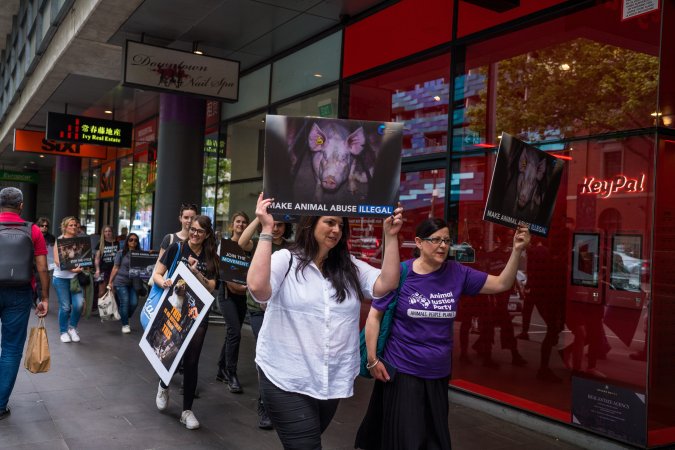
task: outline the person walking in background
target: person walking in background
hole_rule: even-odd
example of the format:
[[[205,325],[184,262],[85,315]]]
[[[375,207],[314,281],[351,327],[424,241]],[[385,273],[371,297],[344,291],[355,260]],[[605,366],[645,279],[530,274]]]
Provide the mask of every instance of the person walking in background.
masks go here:
[[[242,393],[243,391],[237,376],[237,366],[241,336],[241,330],[246,312],[246,286],[232,282],[226,281],[221,283],[218,292],[218,305],[226,323],[226,336],[222,346],[218,363],[218,369],[215,380],[228,384],[229,391],[233,393]],[[236,243],[250,221],[245,212],[235,212],[232,219],[230,239]]]
[[[115,288],[115,295],[119,305],[120,318],[122,325],[122,333],[127,334],[131,333],[131,329],[129,323],[129,319],[133,314],[138,304],[138,297],[129,274],[130,270],[130,251],[139,251],[139,239],[138,235],[134,233],[130,233],[127,238],[123,249],[117,252],[115,256],[112,270],[109,281],[107,285],[107,289]]]
[[[180,208],[179,215],[179,221],[181,224],[181,228],[178,232],[166,234],[160,244],[160,248],[158,256],[158,262],[168,247],[175,242],[178,242],[187,240],[189,236],[189,229],[193,220],[200,212],[198,206],[194,204],[183,203]]]
[[[293,232],[292,224],[276,221],[275,220],[272,229],[272,253],[285,248],[289,248],[289,240]],[[251,295],[247,292],[246,304],[249,314],[252,329],[256,342],[263,323],[265,311],[258,302],[253,299]],[[241,247],[254,252],[258,242],[253,236],[260,226],[259,218],[255,218],[253,222],[249,225],[243,233],[238,242]],[[258,396],[258,427],[262,429],[272,429],[273,426],[266,409],[261,395]]]
[[[14,235],[21,232],[26,236],[24,240],[32,242],[32,253],[23,255],[11,254],[6,247],[2,248],[4,253],[1,257],[12,264],[26,261],[25,273],[26,277],[17,285],[15,280],[4,280],[0,278],[0,323],[1,327],[0,340],[0,421],[10,416],[8,402],[16,381],[27,333],[27,328],[33,296],[32,279],[32,265],[35,264],[40,281],[41,290],[40,301],[36,306],[37,317],[44,317],[48,313],[49,301],[49,283],[47,261],[47,250],[43,235],[37,225],[32,225],[29,230],[20,216],[23,205],[23,194],[18,188],[8,187],[0,190],[0,235],[11,235],[13,242],[20,242]],[[31,252],[30,245],[26,245],[26,252]],[[4,239],[0,236],[0,243]]]
[[[371,375],[376,379],[368,409],[356,436],[355,447],[365,449],[403,450],[429,448],[447,450],[451,449],[448,425],[449,405],[447,391],[452,361],[453,325],[461,295],[495,294],[512,289],[521,254],[530,241],[530,231],[524,226],[519,226],[513,238],[513,249],[506,265],[497,277],[447,259],[451,241],[449,228],[444,220],[431,218],[420,223],[416,229],[416,258],[404,262],[408,269],[407,277],[398,291],[373,301],[365,326],[368,366]],[[398,299],[388,340],[382,356],[375,353],[382,318],[387,307],[397,297]]]
[[[80,342],[80,337],[77,328],[82,312],[84,304],[83,292],[80,288],[76,293],[71,290],[71,280],[84,270],[79,265],[71,269],[61,270],[58,252],[58,244],[54,248],[54,257],[55,267],[53,275],[53,284],[56,291],[59,304],[59,317],[60,339],[62,343]],[[61,238],[73,238],[79,235],[79,228],[77,218],[73,216],[68,216],[63,219],[61,223],[61,235],[57,240]]]
[[[256,350],[263,401],[284,448],[321,449],[321,436],[332,420],[340,399],[352,396],[354,382],[360,366],[358,326],[361,301],[365,298],[379,298],[397,287],[399,280],[399,256],[397,235],[402,225],[402,207],[383,222],[385,249],[381,271],[351,256],[348,251],[349,223],[346,218],[335,216],[305,216],[299,221],[295,242],[290,249],[272,253],[273,217],[266,211],[272,201],[260,194],[255,212],[263,227],[247,277],[248,287],[255,301],[266,303],[267,307]]]
[[[214,236],[211,220],[208,216],[199,215],[191,219],[191,224],[188,229],[189,235],[185,245],[180,245],[179,261],[184,263],[192,272],[201,284],[211,293],[215,290],[218,273],[218,263],[217,246]],[[188,429],[198,429],[200,424],[192,410],[197,385],[199,360],[209,322],[208,311],[194,334],[183,355],[184,385],[183,410],[180,420]],[[164,279],[164,276],[179,250],[178,242],[174,242],[166,250],[156,265],[154,276],[154,282],[166,289],[172,285],[172,279]],[[160,380],[156,397],[156,406],[161,411],[168,409],[169,393],[169,387]]]
[[[56,241],[56,237],[49,232],[50,222],[48,218],[44,217],[40,217],[37,221],[36,224],[41,232],[45,242],[47,250],[48,279],[51,279],[52,273],[54,266],[53,251]],[[41,279],[38,275],[36,279],[35,297],[39,303],[42,290],[41,285]]]
[[[102,234],[95,256],[95,266],[96,270],[94,275],[95,279],[98,283],[98,298],[104,295],[109,282],[113,266],[115,256],[117,252],[117,246],[113,234],[113,230],[111,226],[107,225],[103,227]]]

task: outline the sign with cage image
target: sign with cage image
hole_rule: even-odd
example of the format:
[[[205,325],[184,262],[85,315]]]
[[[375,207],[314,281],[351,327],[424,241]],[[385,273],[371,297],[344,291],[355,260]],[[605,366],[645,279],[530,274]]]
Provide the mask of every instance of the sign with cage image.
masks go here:
[[[186,349],[200,324],[208,312],[214,298],[181,261],[176,268],[172,277],[172,286],[164,291],[157,307],[154,311],[139,344],[142,350],[163,382],[168,385]]]

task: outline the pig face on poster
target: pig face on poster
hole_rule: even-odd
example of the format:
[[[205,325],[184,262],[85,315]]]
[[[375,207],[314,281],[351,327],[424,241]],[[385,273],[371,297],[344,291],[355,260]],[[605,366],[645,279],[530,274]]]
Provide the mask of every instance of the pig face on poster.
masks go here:
[[[335,192],[349,179],[349,192],[356,193],[358,179],[354,176],[357,164],[356,157],[363,152],[365,145],[365,135],[362,127],[351,133],[343,126],[337,123],[327,123],[324,130],[318,124],[314,123],[309,134],[309,148],[313,153],[312,164],[316,181],[315,194],[314,198],[317,202],[322,200],[324,191]],[[362,168],[372,176],[373,166]]]
[[[392,212],[397,199],[400,174],[400,163],[402,124],[394,123],[300,117],[270,116],[266,120],[264,188],[265,195],[275,199],[270,210],[274,215],[312,215],[333,214],[345,216],[384,216]]]

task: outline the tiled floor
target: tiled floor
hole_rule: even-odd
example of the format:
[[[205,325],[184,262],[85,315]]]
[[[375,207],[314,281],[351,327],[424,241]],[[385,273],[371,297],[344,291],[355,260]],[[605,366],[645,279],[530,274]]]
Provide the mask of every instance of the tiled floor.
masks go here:
[[[22,368],[10,402],[12,416],[0,422],[0,449],[175,449],[219,448],[224,449],[280,449],[280,443],[274,431],[258,430],[256,410],[257,388],[253,360],[254,341],[249,327],[244,327],[239,372],[244,394],[230,394],[225,385],[214,381],[216,363],[225,332],[224,326],[210,325],[200,362],[200,398],[195,401],[194,411],[202,426],[196,431],[187,430],[179,422],[182,398],[178,393],[180,376],[174,377],[169,410],[163,413],[157,411],[154,400],[158,378],[138,347],[141,334],[137,319],[132,322],[133,334],[122,336],[120,323],[101,323],[95,317],[80,323],[81,344],[59,342],[55,300],[47,323],[52,359],[51,370],[45,374],[31,374]],[[471,450],[506,449],[571,449],[578,448],[462,406],[452,405],[449,422],[454,448]],[[355,397],[342,401],[335,419],[323,436],[324,449],[352,449],[356,430],[365,411],[371,387],[370,381],[359,379],[356,384]]]

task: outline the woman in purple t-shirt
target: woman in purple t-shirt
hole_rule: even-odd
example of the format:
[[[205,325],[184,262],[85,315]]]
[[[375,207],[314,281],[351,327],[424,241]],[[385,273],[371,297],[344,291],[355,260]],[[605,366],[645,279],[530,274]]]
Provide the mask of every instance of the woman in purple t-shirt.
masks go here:
[[[513,285],[521,254],[530,242],[530,231],[524,226],[519,226],[514,236],[513,249],[506,265],[498,276],[490,275],[447,259],[451,241],[448,224],[440,219],[427,219],[416,228],[416,258],[405,262],[409,273],[399,291],[373,301],[366,323],[366,340],[370,373],[376,380],[367,413],[357,434],[355,446],[366,450],[426,448],[450,449],[447,385],[449,381],[452,357],[453,324],[461,295],[494,294],[509,290]],[[383,355],[376,355],[376,345],[384,310],[399,295],[390,334]]]

